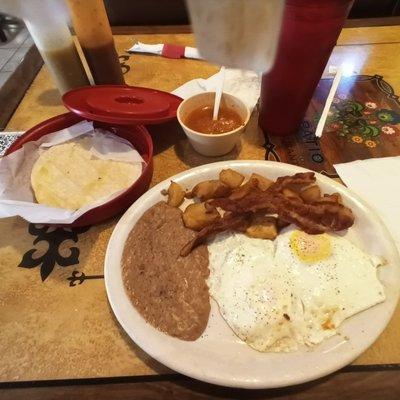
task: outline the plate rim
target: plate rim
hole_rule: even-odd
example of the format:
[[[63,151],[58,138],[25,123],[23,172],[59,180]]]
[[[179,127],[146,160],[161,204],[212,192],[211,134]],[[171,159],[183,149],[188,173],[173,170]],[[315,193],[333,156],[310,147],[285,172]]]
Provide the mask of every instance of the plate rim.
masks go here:
[[[328,375],[340,369],[349,364],[361,354],[367,350],[378,338],[386,328],[392,318],[400,297],[400,288],[396,291],[392,309],[388,312],[384,323],[375,338],[372,339],[365,348],[356,354],[345,357],[333,367],[329,369],[318,370],[308,375],[302,379],[288,378],[283,378],[279,384],[271,384],[261,381],[232,380],[228,382],[222,381],[216,377],[202,373],[188,373],[186,369],[179,366],[179,361],[172,364],[163,360],[163,358],[153,352],[149,346],[137,343],[130,333],[127,332],[131,329],[125,327],[125,322],[121,322],[110,292],[111,272],[110,259],[110,249],[118,236],[118,232],[129,219],[129,215],[136,206],[137,201],[144,201],[148,198],[151,198],[153,193],[160,190],[171,181],[194,175],[199,171],[204,172],[205,168],[213,169],[218,167],[233,168],[238,165],[242,166],[261,165],[278,166],[299,172],[314,172],[317,179],[327,184],[347,193],[352,200],[357,202],[364,208],[369,209],[376,220],[384,232],[384,240],[388,239],[394,258],[392,261],[400,268],[400,259],[399,250],[390,232],[375,208],[350,189],[333,179],[318,172],[299,166],[291,164],[267,160],[226,160],[205,164],[186,170],[167,178],[154,186],[145,193],[130,206],[122,216],[116,225],[111,235],[107,246],[104,264],[104,277],[107,297],[113,312],[118,322],[132,341],[155,360],[179,373],[201,381],[222,386],[237,388],[254,389],[260,389],[277,388],[300,384],[314,380]]]

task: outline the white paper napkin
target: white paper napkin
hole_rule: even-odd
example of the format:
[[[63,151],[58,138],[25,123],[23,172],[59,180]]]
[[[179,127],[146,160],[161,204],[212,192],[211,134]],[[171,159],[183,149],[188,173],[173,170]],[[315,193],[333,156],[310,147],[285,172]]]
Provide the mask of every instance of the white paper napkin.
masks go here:
[[[127,50],[129,52],[144,53],[151,54],[162,55],[164,45],[163,43],[157,44],[147,44],[140,42],[136,42],[132,47]],[[199,53],[197,48],[192,47],[188,46],[184,46],[184,57],[194,59],[202,59]]]
[[[344,183],[377,210],[379,214],[394,238],[400,251],[400,157],[386,157],[384,158],[376,158],[356,161],[334,165],[337,172]]]
[[[251,112],[257,103],[260,95],[260,76],[254,72],[237,69],[227,69],[225,71],[225,77],[223,91],[229,94],[231,94],[241,99],[249,108]],[[218,81],[218,73],[217,73],[207,79],[195,79],[187,82],[173,91],[172,93],[185,99],[196,94],[208,91],[214,91]]]

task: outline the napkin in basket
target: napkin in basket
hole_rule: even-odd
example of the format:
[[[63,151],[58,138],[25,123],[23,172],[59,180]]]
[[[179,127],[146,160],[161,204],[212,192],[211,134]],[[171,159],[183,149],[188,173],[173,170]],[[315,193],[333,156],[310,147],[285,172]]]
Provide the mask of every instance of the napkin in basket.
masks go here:
[[[19,216],[32,223],[55,224],[70,224],[87,211],[103,204],[117,196],[120,192],[114,193],[104,198],[98,199],[94,204],[90,204],[77,210],[73,210],[51,207],[36,203],[31,186],[31,172],[34,164],[41,153],[50,147],[76,138],[85,136],[89,138],[92,146],[91,151],[96,158],[127,162],[138,165],[136,179],[142,170],[143,159],[129,142],[106,131],[94,128],[92,122],[83,121],[62,130],[45,135],[35,142],[28,142],[20,149],[0,159],[0,218]]]

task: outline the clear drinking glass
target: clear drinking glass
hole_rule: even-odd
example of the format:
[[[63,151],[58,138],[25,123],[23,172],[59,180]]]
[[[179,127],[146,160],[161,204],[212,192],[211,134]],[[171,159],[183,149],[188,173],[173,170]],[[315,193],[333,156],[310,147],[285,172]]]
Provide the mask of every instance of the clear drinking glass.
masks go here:
[[[273,65],[281,23],[284,0],[186,0],[196,40],[196,44],[202,57],[218,64],[237,68],[253,70],[260,73],[268,71]]]
[[[23,19],[44,61],[50,72],[55,83],[61,94],[71,89],[83,86],[89,85],[89,81],[71,35],[68,25],[68,15],[66,9],[59,0],[13,0],[5,2],[8,12],[12,12]]]

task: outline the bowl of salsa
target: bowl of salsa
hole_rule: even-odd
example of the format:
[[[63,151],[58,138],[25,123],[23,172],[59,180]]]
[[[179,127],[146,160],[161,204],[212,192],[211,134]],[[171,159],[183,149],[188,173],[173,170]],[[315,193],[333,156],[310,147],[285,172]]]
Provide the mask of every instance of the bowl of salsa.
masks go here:
[[[206,156],[220,156],[229,153],[236,145],[250,118],[250,111],[244,102],[238,98],[228,93],[223,93],[217,120],[213,120],[213,112],[215,92],[205,92],[193,96],[183,101],[178,108],[177,113],[177,118],[193,148],[199,153]]]

